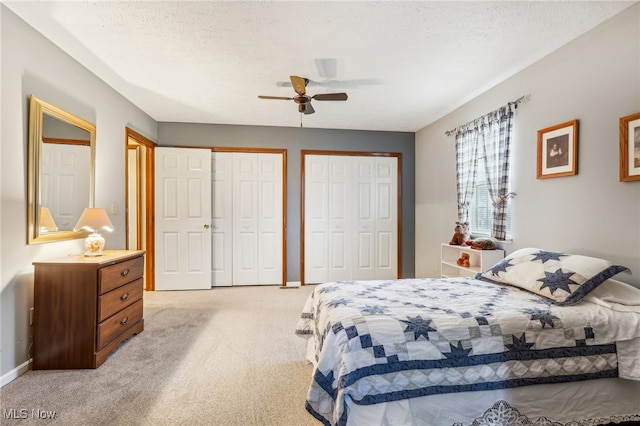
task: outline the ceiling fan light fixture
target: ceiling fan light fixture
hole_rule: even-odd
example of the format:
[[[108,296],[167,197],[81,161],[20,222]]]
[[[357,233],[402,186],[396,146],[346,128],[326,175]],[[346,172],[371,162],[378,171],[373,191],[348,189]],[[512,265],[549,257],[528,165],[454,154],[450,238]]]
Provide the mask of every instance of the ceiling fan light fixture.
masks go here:
[[[318,94],[312,96],[306,95],[306,86],[309,82],[309,79],[296,76],[290,76],[291,83],[297,95],[291,98],[286,97],[258,95],[260,99],[292,100],[298,105],[298,111],[302,114],[313,114],[315,111],[311,104],[311,100],[328,101],[345,101],[348,97],[346,93],[340,93]]]
[[[311,104],[309,103],[300,103],[298,106],[298,111],[306,115],[311,114],[313,114],[315,111]]]

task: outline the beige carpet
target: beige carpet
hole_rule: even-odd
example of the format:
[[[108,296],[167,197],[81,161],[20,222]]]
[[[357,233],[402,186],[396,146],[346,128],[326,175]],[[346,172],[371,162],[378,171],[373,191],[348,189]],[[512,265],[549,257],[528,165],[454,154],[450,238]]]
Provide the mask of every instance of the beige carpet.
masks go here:
[[[120,425],[268,425],[300,426],[320,424],[303,409],[312,367],[304,361],[305,341],[293,333],[305,299],[314,286],[283,290],[273,286],[249,286],[185,292],[145,292],[145,331],[124,344],[98,370],[30,371],[0,389],[1,424]],[[55,411],[55,420],[34,419],[34,409],[43,412]],[[27,419],[7,419],[12,416]]]

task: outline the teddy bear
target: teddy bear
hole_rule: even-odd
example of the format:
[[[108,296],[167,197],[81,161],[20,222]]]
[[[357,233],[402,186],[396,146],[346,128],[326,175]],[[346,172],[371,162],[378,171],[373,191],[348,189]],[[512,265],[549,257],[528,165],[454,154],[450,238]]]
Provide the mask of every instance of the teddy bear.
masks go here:
[[[465,244],[466,238],[465,239],[464,229],[461,223],[456,221],[456,225],[454,229],[454,234],[449,244],[452,245],[461,245]]]
[[[467,253],[462,252],[460,257],[461,258],[457,259],[457,264],[460,266],[466,267],[470,267],[470,255]]]

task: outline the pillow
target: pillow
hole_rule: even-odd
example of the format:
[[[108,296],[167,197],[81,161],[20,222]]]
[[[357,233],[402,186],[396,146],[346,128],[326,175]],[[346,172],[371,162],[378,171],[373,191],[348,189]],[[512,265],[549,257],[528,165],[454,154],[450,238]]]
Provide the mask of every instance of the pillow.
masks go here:
[[[597,304],[608,308],[615,311],[630,312],[636,312],[640,314],[640,289],[619,281],[612,279],[608,279],[582,299],[584,301]]]
[[[585,256],[560,253],[533,248],[525,248],[516,251],[499,262],[487,271],[478,273],[474,278],[486,281],[512,285],[544,297],[559,305],[568,305],[576,303],[592,290],[609,278],[623,271],[630,271],[626,267],[613,264],[606,260]]]

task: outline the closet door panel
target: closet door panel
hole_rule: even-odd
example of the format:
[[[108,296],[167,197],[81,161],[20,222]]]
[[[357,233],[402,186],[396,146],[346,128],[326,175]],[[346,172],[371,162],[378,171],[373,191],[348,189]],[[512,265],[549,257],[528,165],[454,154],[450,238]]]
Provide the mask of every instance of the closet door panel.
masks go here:
[[[232,286],[233,274],[232,253],[233,229],[232,202],[233,188],[232,184],[233,172],[232,152],[212,152],[212,218],[211,222],[212,248],[212,286]]]
[[[390,250],[393,237],[391,233],[385,232],[378,232],[376,244],[377,248],[377,266],[378,271],[389,270],[393,264],[393,254]],[[377,278],[385,278],[384,274],[380,274]]]
[[[283,241],[282,237],[283,221],[283,167],[281,154],[268,154],[257,154],[258,170],[258,200],[257,204],[258,230],[258,259],[257,263],[258,275],[256,284],[281,284],[283,279]]]
[[[351,279],[352,274],[351,235],[352,222],[351,218],[352,212],[350,188],[352,176],[352,158],[347,156],[329,156],[329,180],[328,207],[329,214],[328,221],[329,242],[328,251],[328,280],[332,281],[347,280]]]
[[[376,196],[374,209],[375,213],[375,238],[376,252],[375,261],[376,279],[393,279],[397,277],[397,253],[398,239],[397,232],[398,228],[397,207],[398,194],[397,189],[397,158],[380,157],[375,159],[375,174]]]
[[[328,247],[328,233],[325,230],[316,232],[309,231],[305,233],[305,283],[320,283],[328,281],[328,250],[325,249]]]
[[[213,253],[212,274],[212,285],[217,286],[268,284],[283,284],[284,234],[283,186],[284,178],[283,154],[239,152],[212,152],[212,249]]]
[[[257,209],[258,197],[257,178],[258,180],[257,154],[247,153],[235,153],[233,157],[233,224],[234,228],[233,245],[233,285],[242,285],[257,284],[258,278],[258,266],[257,262],[258,252],[258,213]]]
[[[234,241],[234,250],[237,255],[234,259],[235,266],[234,271],[234,284],[249,284],[257,280],[256,268],[257,260],[255,246],[257,242],[255,232],[251,231],[245,232],[241,230],[236,234],[236,238]],[[241,280],[243,276],[249,277],[245,281]]]
[[[329,224],[329,157],[318,155],[305,155],[305,191],[304,195],[305,217],[305,238],[304,267],[306,283],[321,283],[329,280],[329,232],[328,228]]]
[[[304,201],[305,239],[304,282],[309,283],[355,279],[397,279],[398,235],[398,224],[397,220],[398,198],[397,184],[398,174],[398,161],[397,157],[375,156],[305,155],[305,194]]]
[[[375,267],[376,263],[375,254],[375,222],[374,207],[377,201],[376,193],[374,168],[375,162],[375,157],[354,157],[354,173],[355,171],[353,191],[355,192],[353,199],[354,201],[354,225],[353,230],[357,243],[354,248],[354,259],[357,259],[354,268],[354,278],[363,280],[376,278],[376,274]]]

